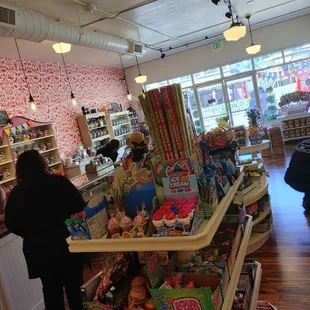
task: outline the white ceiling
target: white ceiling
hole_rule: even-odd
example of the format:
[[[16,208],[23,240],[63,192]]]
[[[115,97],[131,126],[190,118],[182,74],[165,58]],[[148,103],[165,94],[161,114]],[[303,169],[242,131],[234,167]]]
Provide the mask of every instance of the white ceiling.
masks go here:
[[[224,16],[227,11],[227,7],[223,0],[219,6],[215,6],[210,0],[155,0],[154,2],[122,14],[117,19],[101,21],[87,27],[131,40],[139,41],[157,49],[166,49],[199,40],[207,36],[212,39],[198,43],[167,51],[166,56],[213,41],[217,38],[221,39],[220,35],[230,26],[230,21]],[[310,0],[257,0],[247,5],[248,0],[231,0],[235,10],[246,23],[244,16],[249,13],[253,15],[251,20],[254,29],[310,13]],[[108,15],[98,11],[91,13],[85,12],[85,7],[70,0],[7,0],[7,2],[37,10],[46,15],[66,23],[79,25],[79,18],[81,26]],[[71,52],[65,56],[67,62],[85,64],[115,67],[120,67],[120,62],[117,53],[101,50],[92,49],[78,46],[73,46]],[[61,58],[51,48],[52,42],[34,43],[20,40],[20,49],[23,58],[57,62],[61,62]],[[119,12],[145,2],[147,0],[79,0],[84,3],[93,4],[98,8],[114,15]],[[9,38],[0,38],[0,57],[17,57],[13,39]],[[146,54],[138,61],[146,62],[160,57],[160,52],[148,49]],[[126,68],[135,65],[135,58],[123,60]]]

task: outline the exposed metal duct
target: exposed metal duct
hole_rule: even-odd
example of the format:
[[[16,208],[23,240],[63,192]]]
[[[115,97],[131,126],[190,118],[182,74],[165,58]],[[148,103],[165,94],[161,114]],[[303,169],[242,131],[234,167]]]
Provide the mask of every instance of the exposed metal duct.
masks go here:
[[[57,42],[61,42],[70,43],[74,45],[79,45],[92,48],[103,49],[123,53],[128,53],[130,46],[129,41],[115,36],[98,32],[69,25],[53,20],[50,18],[37,11],[13,5],[0,2],[0,36],[12,37],[19,39],[27,40],[37,42],[41,42],[44,40],[49,40]],[[15,14],[15,19],[14,24],[5,22],[8,15],[12,21],[12,14]]]

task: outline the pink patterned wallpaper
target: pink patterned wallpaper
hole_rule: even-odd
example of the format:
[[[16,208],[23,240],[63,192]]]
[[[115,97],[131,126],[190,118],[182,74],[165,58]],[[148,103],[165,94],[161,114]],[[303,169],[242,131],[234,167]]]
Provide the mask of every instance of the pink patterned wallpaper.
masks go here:
[[[81,114],[80,110],[73,110],[68,108],[68,104],[70,100],[70,91],[63,64],[34,61],[24,61],[24,65],[33,98],[41,106],[38,113],[30,115],[28,111],[28,93],[25,81],[22,74],[20,61],[15,59],[0,58],[0,110],[7,110],[9,117],[16,116],[25,116],[38,121],[53,121],[53,127],[56,134],[56,140],[60,151],[70,156],[76,149],[81,140],[78,127],[76,120],[76,115]],[[122,104],[123,108],[127,108],[126,87],[122,80],[123,74],[122,70],[118,69],[81,65],[67,65],[73,91],[79,103],[89,107],[99,107],[106,106],[110,103],[115,102]]]

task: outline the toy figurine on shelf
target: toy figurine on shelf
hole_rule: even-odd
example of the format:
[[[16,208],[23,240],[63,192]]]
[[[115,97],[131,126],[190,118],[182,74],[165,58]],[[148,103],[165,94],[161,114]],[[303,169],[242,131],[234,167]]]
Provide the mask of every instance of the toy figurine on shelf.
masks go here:
[[[37,132],[37,138],[39,138],[43,137],[44,134],[42,130],[40,129],[38,129]]]

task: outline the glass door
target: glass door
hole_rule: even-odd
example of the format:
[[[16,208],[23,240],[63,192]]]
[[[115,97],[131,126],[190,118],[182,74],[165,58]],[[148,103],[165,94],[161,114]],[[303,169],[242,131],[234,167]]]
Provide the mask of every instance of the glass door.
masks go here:
[[[223,117],[228,115],[227,110],[223,89],[223,83],[218,83],[201,87],[198,88],[197,91],[199,98],[200,106],[201,110],[202,118],[204,125],[205,131],[208,131],[216,127],[217,127],[217,120]]]
[[[242,126],[240,125],[248,126],[247,112],[250,108],[252,109],[256,109],[256,103],[254,87],[252,75],[240,78],[225,81],[226,85],[228,101],[229,101],[229,105],[231,120],[231,124],[234,126]]]

